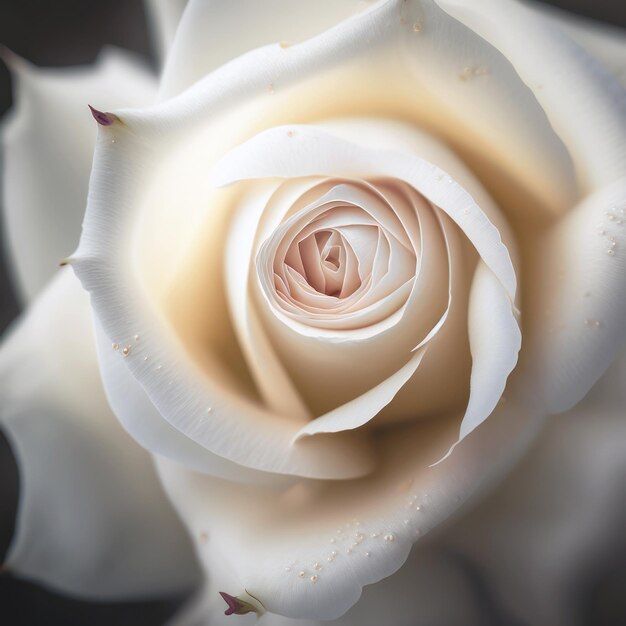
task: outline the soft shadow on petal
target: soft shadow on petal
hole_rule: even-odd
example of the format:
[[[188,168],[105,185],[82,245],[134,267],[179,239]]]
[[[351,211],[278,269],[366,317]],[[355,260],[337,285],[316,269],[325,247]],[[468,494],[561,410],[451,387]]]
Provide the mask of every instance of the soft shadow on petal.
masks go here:
[[[626,521],[626,491],[624,485],[626,470],[626,427],[624,398],[619,396],[625,382],[622,377],[617,388],[601,387],[602,403],[593,395],[570,412],[551,418],[534,447],[526,458],[484,503],[458,523],[441,538],[441,544],[472,561],[489,589],[491,595],[510,615],[523,624],[558,624],[562,626],[578,626],[594,584],[607,566],[614,565],[626,552],[623,529]]]
[[[172,594],[190,590],[198,579],[198,569],[186,534],[162,490],[149,455],[127,436],[109,409],[101,387],[87,295],[69,270],[62,270],[12,330],[0,350],[0,424],[9,439],[19,467],[20,491],[15,535],[5,565],[16,574],[37,581],[63,593],[102,600]]]
[[[376,473],[366,479],[351,481],[304,481],[282,492],[236,485],[191,472],[164,460],[157,462],[164,486],[197,543],[198,554],[216,589],[236,596],[245,590],[260,601],[267,611],[298,618],[337,619],[360,598],[362,587],[391,575],[404,563],[414,542],[451,515],[467,500],[480,491],[514,462],[536,431],[539,420],[511,403],[497,408],[493,417],[481,427],[480,436],[470,435],[448,460],[434,467],[428,467],[444,455],[458,428],[457,419],[438,419],[378,435],[383,458]]]
[[[430,626],[434,624],[445,626],[483,626],[494,623],[489,619],[493,616],[483,607],[472,580],[453,554],[426,545],[413,550],[407,561],[397,573],[377,583],[365,587],[361,597],[354,607],[339,619],[328,622],[287,618],[276,614],[266,613],[259,619],[253,614],[239,618],[242,625],[257,624],[261,626],[323,626],[328,623],[337,626]],[[225,605],[210,582],[195,599],[179,614],[174,617],[169,626],[229,626],[233,620],[223,615]]]
[[[528,283],[534,291],[523,313],[528,324],[521,364],[530,389],[534,389],[532,401],[543,403],[550,412],[559,412],[573,407],[587,392],[621,351],[626,341],[626,291],[623,287],[626,270],[626,177],[589,195],[564,218],[536,242],[533,262],[528,269]]]
[[[220,0],[199,1],[191,0],[188,5],[175,38],[164,70],[160,91],[160,100],[166,99],[178,94],[214,70],[235,58],[254,49],[268,44],[279,43],[286,47],[303,41],[323,32],[334,25],[373,4],[375,0],[316,0],[315,4],[306,0],[265,0],[262,4],[256,0],[229,0],[226,4]],[[159,5],[165,4],[164,0],[153,0],[152,4]]]
[[[618,80],[626,87],[626,31],[618,27],[590,19],[550,6],[543,2],[534,2],[528,4],[549,19],[559,28],[563,30],[575,41],[594,57],[605,65]]]
[[[495,0],[436,0],[439,5],[451,15],[473,30],[505,55],[524,82],[528,85],[572,157],[580,185],[584,192],[590,192],[623,177],[626,166],[626,96],[623,88],[608,72],[553,23],[520,3]],[[530,37],[533,45],[527,45]]]
[[[148,20],[152,42],[155,47],[159,59],[161,63],[165,62],[168,53],[174,40],[175,34],[188,1],[186,0],[144,0],[144,5]]]
[[[104,49],[94,66],[63,68],[38,68],[7,51],[4,59],[11,69],[15,84],[15,105],[2,124],[2,149],[4,153],[3,188],[3,209],[8,247],[19,292],[25,301],[32,299],[52,275],[60,262],[77,247],[87,196],[87,190],[96,134],[93,119],[87,107],[88,102],[105,111],[120,106],[142,106],[152,103],[156,89],[156,80],[138,60],[130,54],[113,48]]]

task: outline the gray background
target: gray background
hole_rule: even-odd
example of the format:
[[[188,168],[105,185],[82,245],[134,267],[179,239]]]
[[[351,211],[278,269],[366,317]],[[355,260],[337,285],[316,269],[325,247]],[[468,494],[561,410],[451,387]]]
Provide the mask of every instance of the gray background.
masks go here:
[[[0,42],[38,65],[73,65],[93,62],[103,44],[113,44],[137,51],[154,65],[144,12],[141,0],[107,0],[103,2],[80,0],[0,0]],[[67,626],[144,626],[162,624],[177,606],[178,598],[152,602],[97,604],[67,599],[5,573],[0,575],[0,623],[6,626],[62,625]],[[626,565],[622,564],[605,579],[591,579],[581,593],[581,626],[626,626]],[[0,562],[12,535],[18,490],[18,473],[6,441],[0,433]],[[626,2],[622,0],[552,0],[548,3],[618,26],[626,27]],[[17,315],[20,308],[10,285],[6,256],[0,256],[0,333]],[[11,87],[9,73],[0,62],[0,116],[11,106]],[[513,626],[503,617],[498,615],[490,626]]]

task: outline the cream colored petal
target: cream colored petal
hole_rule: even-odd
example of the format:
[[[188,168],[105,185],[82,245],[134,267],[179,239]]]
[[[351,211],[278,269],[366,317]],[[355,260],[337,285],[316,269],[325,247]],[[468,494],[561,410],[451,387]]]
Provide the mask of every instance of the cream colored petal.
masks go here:
[[[160,461],[159,466],[164,485],[193,536],[197,538],[198,555],[211,578],[211,589],[237,596],[245,590],[260,602],[267,611],[294,618],[330,620],[338,618],[358,601],[363,586],[379,581],[399,569],[408,556],[412,544],[444,520],[489,479],[497,475],[515,459],[534,431],[537,423],[530,415],[512,405],[497,408],[495,418],[481,427],[480,437],[471,434],[446,463],[427,467],[443,455],[457,432],[458,422],[454,419],[440,419],[378,435],[382,456],[378,471],[366,481],[305,481],[281,492],[235,485],[190,472],[167,461]],[[220,605],[215,605],[214,611],[223,611]]]
[[[127,432],[142,446],[152,452],[186,464],[190,469],[233,481],[254,484],[284,484],[288,482],[285,477],[249,469],[210,452],[164,420],[139,384],[119,357],[119,351],[125,349],[123,345],[113,349],[100,324],[95,320],[96,338],[99,362],[104,373],[103,383],[108,402],[115,415]],[[205,419],[209,419],[211,414],[207,413]]]
[[[87,107],[88,103],[105,110],[121,106],[140,106],[150,104],[156,92],[156,81],[143,64],[130,54],[112,48],[104,50],[93,67],[53,68],[37,68],[9,53],[5,58],[12,71],[14,80],[15,106],[2,125],[2,149],[4,153],[3,186],[3,205],[5,233],[18,289],[25,302],[32,299],[54,273],[60,261],[72,253],[78,242],[87,196],[87,189],[96,134],[93,119]]]
[[[198,569],[186,534],[168,502],[153,468],[152,459],[125,433],[109,409],[100,382],[88,298],[71,272],[61,271],[6,337],[0,352],[0,423],[10,442],[19,467],[20,490],[15,533],[5,563],[11,572],[66,594],[103,600],[173,594],[189,590],[198,580]]]
[[[254,398],[247,397],[233,384],[223,363],[209,353],[202,368],[193,361],[146,294],[146,287],[128,267],[137,267],[136,214],[153,174],[155,153],[122,120],[100,128],[90,188],[89,206],[79,249],[73,258],[72,266],[92,295],[92,305],[109,341],[120,345],[117,357],[138,381],[163,419],[209,452],[240,465],[272,473],[300,475],[322,478],[344,478],[369,473],[375,462],[371,444],[365,433],[349,433],[292,445],[291,441],[299,426],[296,421],[268,410]],[[116,374],[107,370],[105,362],[102,367],[107,387],[115,382]],[[149,431],[154,425],[148,421],[141,426]],[[153,437],[147,432],[144,441]],[[136,334],[141,340],[135,345]]]

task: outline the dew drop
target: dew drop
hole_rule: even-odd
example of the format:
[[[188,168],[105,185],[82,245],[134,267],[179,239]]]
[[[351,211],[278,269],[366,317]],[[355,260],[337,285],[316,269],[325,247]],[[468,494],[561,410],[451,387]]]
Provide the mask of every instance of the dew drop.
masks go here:
[[[118,350],[119,348],[119,344],[117,343],[112,343],[112,349],[114,350]]]
[[[130,355],[132,351],[132,346],[128,345],[129,346],[124,347],[121,352],[124,357],[126,357]]]
[[[395,540],[395,536],[392,534],[388,534],[383,538],[388,542],[394,542]]]
[[[300,571],[298,574],[298,575],[300,578],[304,578],[306,574],[305,573],[304,571]]]
[[[320,563],[316,562],[313,566],[313,569],[317,571],[320,571],[322,569],[322,565],[321,567]]]
[[[135,334],[134,336],[134,340],[137,341],[139,341],[140,337],[138,334]]]
[[[315,584],[318,580],[318,576],[317,575],[313,575],[310,577],[310,581]]]
[[[412,24],[412,30],[416,33],[418,33],[422,31],[422,24],[418,22],[416,22]]]
[[[370,557],[371,556],[371,552],[367,551],[364,553],[366,557]]]

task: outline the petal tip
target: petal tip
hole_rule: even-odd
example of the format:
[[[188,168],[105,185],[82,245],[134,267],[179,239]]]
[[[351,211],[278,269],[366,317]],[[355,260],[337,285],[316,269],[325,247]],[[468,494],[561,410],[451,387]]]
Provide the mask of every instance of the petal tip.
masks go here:
[[[11,71],[17,71],[24,68],[28,67],[28,62],[4,44],[0,44],[0,58],[8,68]]]
[[[253,612],[259,614],[263,613],[261,609],[245,599],[241,596],[235,597],[225,592],[220,592],[219,593],[228,606],[224,613],[226,615],[244,615]],[[244,594],[248,596],[250,594]],[[251,601],[252,597],[250,597]]]
[[[88,104],[90,110],[92,115],[98,124],[104,126],[109,126],[118,120],[117,116],[111,113],[105,112],[100,111]]]

